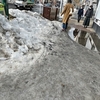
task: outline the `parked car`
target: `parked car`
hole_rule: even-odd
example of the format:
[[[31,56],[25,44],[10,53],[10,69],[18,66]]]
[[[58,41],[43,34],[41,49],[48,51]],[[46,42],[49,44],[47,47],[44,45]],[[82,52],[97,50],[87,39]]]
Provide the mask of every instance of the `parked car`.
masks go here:
[[[16,8],[21,9],[28,9],[32,10],[34,4],[35,3],[29,0],[16,0],[14,3],[14,6],[15,4]]]

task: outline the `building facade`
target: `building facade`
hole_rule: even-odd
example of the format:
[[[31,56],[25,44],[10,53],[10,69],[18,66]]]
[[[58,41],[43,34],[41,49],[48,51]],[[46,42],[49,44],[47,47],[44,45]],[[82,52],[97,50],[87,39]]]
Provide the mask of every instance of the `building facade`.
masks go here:
[[[97,7],[96,12],[94,17],[93,28],[100,37],[100,0],[98,0],[97,3]]]

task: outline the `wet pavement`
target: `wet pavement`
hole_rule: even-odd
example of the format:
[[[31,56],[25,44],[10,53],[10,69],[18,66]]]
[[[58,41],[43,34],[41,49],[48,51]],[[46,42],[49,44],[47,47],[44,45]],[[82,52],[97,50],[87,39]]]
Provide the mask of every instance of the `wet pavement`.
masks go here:
[[[72,25],[68,32],[68,34],[72,40],[73,40],[87,48],[91,50],[93,50],[99,52],[100,52],[100,39],[95,32],[93,32],[87,29],[85,29],[80,26],[76,27],[75,26],[73,27]]]
[[[92,27],[93,23],[93,19],[90,20],[90,25],[86,28],[85,29],[83,25],[84,17],[82,20],[81,19],[79,23],[78,23],[76,18],[70,18],[69,20],[68,27],[67,31],[69,36],[70,36],[71,39],[82,45],[91,50],[93,50],[99,52],[100,52],[100,36],[99,38],[98,34],[96,34],[94,29]]]
[[[69,22],[69,26],[74,27],[77,29],[83,30],[88,32],[91,33],[95,33],[94,29],[92,27],[93,23],[93,19],[90,20],[90,25],[86,28],[83,27],[83,23],[84,19],[82,20],[81,20],[78,24],[77,19],[70,19]]]
[[[85,20],[81,20],[78,24],[77,19],[70,19],[69,22],[68,34],[72,40],[73,40],[82,45],[91,50],[93,50],[99,52],[100,52],[100,38],[95,32],[93,28],[92,27],[93,21],[91,18],[90,25],[86,28],[83,27],[83,21]]]

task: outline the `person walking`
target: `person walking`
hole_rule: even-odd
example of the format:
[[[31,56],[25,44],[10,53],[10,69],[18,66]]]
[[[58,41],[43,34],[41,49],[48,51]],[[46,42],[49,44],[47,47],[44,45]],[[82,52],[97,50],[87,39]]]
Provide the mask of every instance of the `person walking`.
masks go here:
[[[72,2],[73,1],[69,0],[68,1],[63,10],[61,14],[61,16],[64,15],[62,21],[63,25],[62,23],[62,29],[63,27],[62,31],[66,31],[68,24],[68,23],[70,16],[72,16],[71,12],[70,14],[71,11],[74,12],[74,5],[73,7]]]
[[[78,11],[78,24],[80,22],[81,18],[82,15],[83,17],[84,7],[83,5]]]
[[[93,14],[93,6],[91,5],[88,9],[85,14],[86,17],[83,23],[85,29],[86,27],[87,29],[87,25],[88,27],[90,22],[90,18],[92,18]]]

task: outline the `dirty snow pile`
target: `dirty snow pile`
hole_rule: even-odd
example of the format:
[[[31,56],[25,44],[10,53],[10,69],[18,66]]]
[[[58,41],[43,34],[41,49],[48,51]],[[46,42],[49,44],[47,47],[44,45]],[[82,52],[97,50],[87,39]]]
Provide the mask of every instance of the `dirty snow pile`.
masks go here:
[[[0,15],[0,47],[1,45],[0,52],[0,59],[11,59],[18,58],[24,55],[25,55],[30,52],[30,50],[36,51],[43,50],[43,46],[44,44],[49,42],[48,38],[52,37],[51,36],[51,34],[59,34],[59,31],[56,26],[53,24],[58,24],[58,27],[61,27],[59,23],[57,22],[52,22],[44,18],[37,13],[28,11],[22,11],[14,9],[10,9],[10,14],[15,17],[15,18],[8,21],[4,16]],[[57,31],[58,31],[58,32],[54,32]],[[52,31],[53,30],[55,31]]]
[[[24,11],[14,10],[10,9],[10,14],[16,18],[9,20],[5,19],[1,14],[0,17],[0,70],[0,100],[100,100],[100,57],[99,53],[89,50],[78,44],[70,39],[67,33],[63,32],[60,32],[61,28],[61,23],[59,22],[54,21],[52,22],[40,16],[39,14],[28,11]]]

